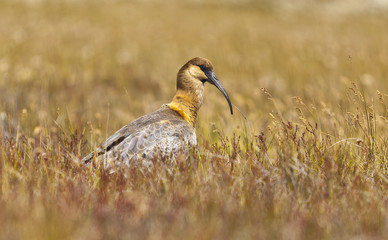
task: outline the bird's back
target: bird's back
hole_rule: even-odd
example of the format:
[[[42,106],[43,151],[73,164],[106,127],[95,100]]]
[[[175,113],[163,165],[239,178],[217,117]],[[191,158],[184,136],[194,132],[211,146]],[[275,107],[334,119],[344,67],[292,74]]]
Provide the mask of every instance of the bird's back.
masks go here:
[[[99,161],[103,161],[105,165],[110,166],[116,164],[129,164],[134,161],[151,158],[156,154],[166,157],[172,158],[182,150],[189,146],[195,146],[197,142],[196,138],[195,129],[176,112],[164,104],[160,109],[150,114],[143,116],[124,126],[105,141],[99,148],[82,159],[82,163],[89,163],[94,157]]]

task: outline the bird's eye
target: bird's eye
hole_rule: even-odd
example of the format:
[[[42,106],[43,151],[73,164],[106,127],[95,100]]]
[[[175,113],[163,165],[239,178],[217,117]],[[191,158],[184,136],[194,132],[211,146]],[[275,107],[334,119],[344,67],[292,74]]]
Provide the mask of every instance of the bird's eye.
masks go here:
[[[202,71],[205,72],[209,70],[206,66],[202,65],[199,66]]]

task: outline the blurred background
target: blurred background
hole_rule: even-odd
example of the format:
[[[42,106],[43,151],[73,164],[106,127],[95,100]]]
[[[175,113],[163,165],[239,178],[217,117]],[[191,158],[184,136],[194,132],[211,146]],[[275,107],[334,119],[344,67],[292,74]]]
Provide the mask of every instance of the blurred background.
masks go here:
[[[305,102],[332,114],[344,112],[348,106],[342,99],[352,82],[364,84],[371,97],[377,97],[376,90],[387,92],[388,32],[386,28],[388,21],[388,1],[382,0],[365,1],[359,0],[326,1],[310,0],[278,1],[232,1],[156,1],[67,1],[22,0],[18,1],[1,1],[0,6],[0,110],[19,122],[23,130],[28,133],[52,126],[54,120],[59,124],[72,124],[74,128],[83,129],[88,121],[100,136],[95,140],[100,141],[121,126],[144,114],[151,112],[170,101],[175,91],[176,73],[185,62],[198,55],[209,59],[214,63],[216,73],[231,97],[233,104],[241,110],[231,117],[225,99],[213,86],[206,86],[205,102],[199,114],[198,127],[207,136],[213,123],[230,135],[241,124],[248,124],[255,131],[266,129],[268,114],[275,109],[261,89],[265,88],[276,101],[275,111],[288,119],[297,118],[292,97],[299,96]],[[330,124],[337,120],[329,117]]]

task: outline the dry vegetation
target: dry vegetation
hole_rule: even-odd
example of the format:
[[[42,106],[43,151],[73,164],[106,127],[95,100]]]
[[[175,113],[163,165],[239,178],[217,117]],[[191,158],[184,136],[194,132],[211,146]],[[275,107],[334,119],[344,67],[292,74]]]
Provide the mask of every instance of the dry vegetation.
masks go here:
[[[374,13],[338,15],[312,11],[290,12],[276,11],[265,4],[163,4],[157,1],[150,3],[97,3],[28,4],[2,1],[0,5],[0,108],[1,116],[0,169],[0,239],[386,239],[388,232],[388,14]],[[212,59],[217,74],[230,95],[233,103],[243,112],[230,116],[225,99],[213,86],[206,86],[206,99],[198,120],[197,127],[200,143],[188,160],[182,159],[172,166],[156,160],[154,169],[127,168],[110,175],[102,169],[86,168],[77,164],[73,156],[81,157],[115,130],[140,115],[151,112],[170,100],[175,90],[175,75],[180,66],[195,55]]]

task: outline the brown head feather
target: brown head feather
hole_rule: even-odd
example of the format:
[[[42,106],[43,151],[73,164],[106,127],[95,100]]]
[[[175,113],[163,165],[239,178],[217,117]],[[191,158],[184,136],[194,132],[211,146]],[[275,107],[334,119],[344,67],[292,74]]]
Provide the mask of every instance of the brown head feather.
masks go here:
[[[225,90],[215,75],[213,71],[213,67],[210,61],[204,58],[197,57],[192,59],[182,66],[178,73],[177,78],[177,91],[172,101],[168,106],[172,109],[179,113],[190,125],[195,126],[196,119],[198,111],[202,104],[204,96],[204,83],[209,82],[217,87],[224,95],[228,101],[232,114],[233,114],[230,100]]]
[[[204,66],[212,70],[214,69],[210,61],[203,58],[197,57],[192,59],[182,66],[177,75],[177,92],[169,106],[176,111],[188,122],[193,126],[195,126],[196,116],[197,118],[197,113],[202,104],[203,100],[203,93],[204,91],[203,80],[208,79],[204,73],[199,66]]]

